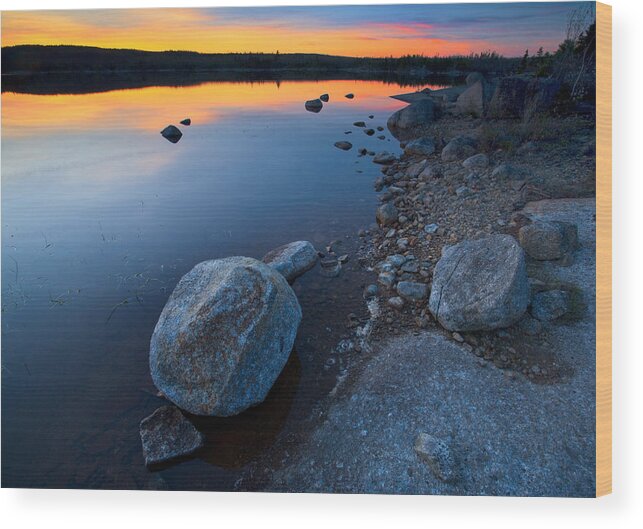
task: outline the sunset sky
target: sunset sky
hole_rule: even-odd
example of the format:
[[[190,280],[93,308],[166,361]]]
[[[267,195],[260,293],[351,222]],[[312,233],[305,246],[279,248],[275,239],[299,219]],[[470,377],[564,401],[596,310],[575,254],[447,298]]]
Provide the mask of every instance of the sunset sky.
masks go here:
[[[398,56],[413,53],[429,55],[449,55],[494,50],[506,56],[519,56],[527,49],[535,51],[540,47],[552,52],[564,38],[568,16],[580,3],[555,3],[384,5],[362,6],[286,7],[96,10],[70,11],[2,11],[2,46],[21,44],[67,44],[160,51],[169,49],[205,52],[300,52],[352,56]]]

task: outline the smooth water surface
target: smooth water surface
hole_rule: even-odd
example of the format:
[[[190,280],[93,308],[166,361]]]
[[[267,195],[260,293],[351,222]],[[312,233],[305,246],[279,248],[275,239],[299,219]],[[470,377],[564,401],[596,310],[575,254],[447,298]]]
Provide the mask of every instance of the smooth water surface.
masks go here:
[[[286,423],[306,415],[326,388],[313,389],[321,378],[329,338],[337,341],[343,324],[332,319],[361,305],[361,287],[348,274],[329,280],[314,270],[295,284],[305,314],[292,358],[267,403],[234,419],[203,423],[209,434],[209,449],[203,456],[152,474],[144,468],[137,423],[162,403],[149,377],[148,344],[159,313],[179,278],[201,260],[236,255],[260,257],[272,248],[297,239],[311,240],[319,249],[371,222],[377,201],[371,185],[379,170],[368,157],[358,157],[357,148],[398,152],[398,144],[385,130],[386,140],[369,137],[351,124],[358,119],[382,127],[391,113],[405,104],[387,97],[407,89],[379,81],[341,81],[248,83],[217,82],[185,87],[154,87],[77,95],[2,94],[2,486],[57,487],[230,489],[242,467],[271,445]],[[330,101],[318,115],[304,111],[304,101],[329,92]],[[185,133],[176,145],[165,140],[158,132],[172,122]],[[353,142],[353,150],[343,152],[332,145],[341,139]],[[192,127],[179,126],[180,119],[192,118]],[[355,100],[342,97],[352,91]]]

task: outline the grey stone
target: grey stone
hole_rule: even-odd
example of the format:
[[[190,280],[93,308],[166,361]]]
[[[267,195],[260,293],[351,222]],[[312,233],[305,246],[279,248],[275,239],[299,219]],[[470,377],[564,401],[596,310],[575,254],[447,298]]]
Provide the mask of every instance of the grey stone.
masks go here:
[[[387,288],[391,288],[395,283],[396,278],[395,273],[389,271],[385,271],[378,275],[378,282]]]
[[[424,433],[420,433],[416,439],[414,449],[417,454],[429,467],[435,476],[439,479],[446,482],[453,481],[456,475],[455,464],[454,459],[448,446],[445,442],[431,435]]]
[[[365,288],[364,293],[364,298],[371,298],[377,296],[379,291],[378,287],[374,284],[370,284]]]
[[[266,264],[248,257],[231,257],[201,262],[183,276],[172,293],[160,316],[153,333],[150,348],[150,367],[152,378],[157,388],[178,407],[197,415],[224,416],[235,415],[263,401],[285,364],[290,354],[301,318],[301,309],[295,294],[282,275]]]
[[[387,302],[389,306],[397,310],[401,310],[403,308],[404,304],[404,300],[400,297],[391,297],[393,298],[389,298]]]
[[[444,328],[453,331],[492,330],[509,326],[518,321],[528,308],[530,291],[527,277],[524,253],[513,237],[506,235],[492,235],[476,240],[468,240],[452,246],[445,247],[441,257],[434,270],[432,290],[429,301],[429,309]]]
[[[508,179],[514,177],[516,174],[516,172],[512,165],[502,163],[492,170],[492,177],[495,178]]]
[[[190,455],[204,446],[205,438],[181,412],[176,406],[167,405],[159,408],[153,413],[140,422],[140,434],[146,466],[153,466],[168,462],[178,458]]]
[[[335,142],[334,146],[342,150],[346,151],[351,149],[352,148],[352,144],[350,142],[346,141],[337,141],[339,142]]]
[[[521,227],[519,231],[519,237],[520,243],[529,256],[537,260],[552,260],[561,259],[565,254],[574,250],[577,244],[577,231],[575,226],[567,223],[536,221],[531,224]]]
[[[425,156],[429,156],[433,154],[436,150],[436,146],[434,141],[430,138],[426,137],[422,137],[412,141],[407,144],[404,150],[406,154],[410,155]]]
[[[320,95],[319,99],[323,102],[328,102],[329,100],[329,95],[325,93],[325,94]]]
[[[402,297],[409,300],[417,302],[425,300],[428,296],[429,290],[427,284],[408,281],[400,281],[397,285],[397,293]]]
[[[378,164],[385,165],[389,165],[393,163],[397,160],[396,156],[388,152],[384,151],[384,152],[377,153],[373,159],[373,162]]]
[[[428,162],[427,160],[422,160],[416,163],[415,163],[408,167],[406,171],[406,175],[410,178],[417,178],[424,170]]]
[[[315,99],[313,100],[309,100],[305,102],[305,108],[307,111],[316,113],[320,112],[323,107],[323,102],[319,99]]]
[[[181,139],[182,135],[181,131],[177,127],[173,125],[169,125],[163,129],[160,133],[162,136],[172,143],[177,143]]]
[[[461,94],[458,97],[455,104],[455,108],[458,113],[462,115],[470,115],[476,117],[483,117],[486,113],[489,102],[492,96],[492,86],[482,80],[479,80],[473,83]]]
[[[459,136],[452,139],[444,148],[441,153],[441,159],[446,162],[451,161],[455,161],[466,158],[473,155],[475,152],[475,140],[466,136]]]
[[[292,283],[295,279],[314,267],[318,260],[318,255],[317,251],[309,241],[297,241],[282,246],[272,250],[263,257],[262,261],[270,266],[284,276],[289,283]]]
[[[456,189],[456,195],[459,197],[464,198],[470,195],[471,195],[471,190],[466,186],[461,186]]]
[[[436,116],[436,112],[435,105],[432,100],[428,99],[413,103],[391,115],[387,121],[387,125],[390,131],[395,135],[401,132],[420,126],[429,124],[433,122]]]
[[[480,153],[470,157],[466,159],[462,162],[463,167],[470,169],[485,169],[489,164],[489,159],[487,155],[482,153]]]
[[[357,121],[353,123],[353,126],[358,127],[366,127],[366,123],[363,121]]]
[[[375,130],[370,128],[364,130],[364,133],[370,136],[374,135],[375,134]]]
[[[180,125],[181,124],[185,126],[190,126],[191,124],[191,119],[189,118],[183,119],[185,120],[180,121]]]
[[[569,293],[561,290],[551,290],[534,294],[531,305],[531,313],[534,318],[541,321],[552,321],[564,315],[569,309]]]
[[[398,216],[398,210],[394,205],[390,203],[386,203],[379,207],[376,212],[376,219],[378,223],[382,226],[388,226],[393,224],[397,222]]]
[[[432,224],[428,224],[424,226],[424,229],[425,233],[430,234],[436,233],[439,227],[437,224],[433,223]]]
[[[513,76],[500,79],[497,85],[489,105],[489,116],[496,118],[513,118],[522,117],[525,107],[525,98],[527,91],[527,80],[518,76]]]

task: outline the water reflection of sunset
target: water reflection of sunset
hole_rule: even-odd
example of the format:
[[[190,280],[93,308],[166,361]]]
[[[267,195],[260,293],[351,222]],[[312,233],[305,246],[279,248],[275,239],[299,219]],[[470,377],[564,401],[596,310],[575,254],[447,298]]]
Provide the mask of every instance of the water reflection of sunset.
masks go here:
[[[302,81],[246,83],[218,82],[178,88],[170,87],[153,87],[77,95],[38,95],[10,93],[2,93],[2,129],[5,136],[20,136],[40,133],[45,129],[81,130],[92,128],[100,121],[102,128],[126,128],[135,130],[158,131],[169,121],[177,122],[185,117],[190,117],[195,126],[212,122],[241,108],[263,113],[270,112],[304,111],[304,99],[315,98],[325,92],[331,94],[327,109],[335,109],[347,106],[372,110],[393,110],[400,107],[401,103],[388,97],[398,90],[395,86],[378,81],[333,80],[329,81]],[[352,101],[343,97],[347,92],[354,92],[356,97]]]

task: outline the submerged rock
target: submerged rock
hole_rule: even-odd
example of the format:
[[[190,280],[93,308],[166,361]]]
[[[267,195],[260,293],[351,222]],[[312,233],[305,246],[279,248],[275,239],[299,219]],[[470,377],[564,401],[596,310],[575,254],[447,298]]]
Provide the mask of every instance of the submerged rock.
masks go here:
[[[190,126],[191,124],[191,119],[189,118],[183,119],[185,120],[180,121],[180,125],[181,124],[185,126]]]
[[[159,408],[151,415],[142,420],[140,424],[140,433],[146,466],[151,466],[160,464],[192,454],[204,446],[205,438],[181,412],[177,407],[168,405]]]
[[[349,99],[353,99],[355,97],[353,93],[349,93],[345,95],[345,98]]]
[[[159,133],[165,138],[172,143],[177,143],[181,139],[182,135],[181,131],[177,127],[173,125],[169,125]]]
[[[376,130],[368,128],[370,129],[364,129],[364,133],[370,136],[374,135]]]
[[[468,240],[452,246],[446,246],[434,270],[432,290],[429,301],[429,309],[444,328],[453,331],[492,330],[509,326],[518,321],[524,314],[529,303],[529,289],[524,252],[512,236],[506,235],[492,235],[476,240]]]
[[[315,99],[313,100],[309,100],[305,102],[305,108],[307,111],[316,113],[320,112],[323,107],[323,102],[319,99]]]
[[[318,260],[318,255],[317,251],[309,241],[297,241],[279,247],[268,252],[261,260],[283,275],[290,284],[297,278],[314,267]]]
[[[329,95],[325,93],[325,94],[320,95],[319,99],[324,102],[328,102],[329,100]]]
[[[337,141],[339,142],[335,142],[334,146],[342,150],[346,151],[351,149],[353,145],[350,142],[346,141]]]
[[[363,121],[357,121],[353,123],[353,126],[358,127],[366,127],[366,123]]]
[[[165,306],[155,327],[150,346],[150,367],[153,381],[158,389],[178,407],[197,415],[222,416],[236,415],[249,407],[262,402],[283,368],[290,354],[301,318],[301,309],[295,294],[283,276],[267,264],[248,257],[231,257],[201,262],[181,278]]]

